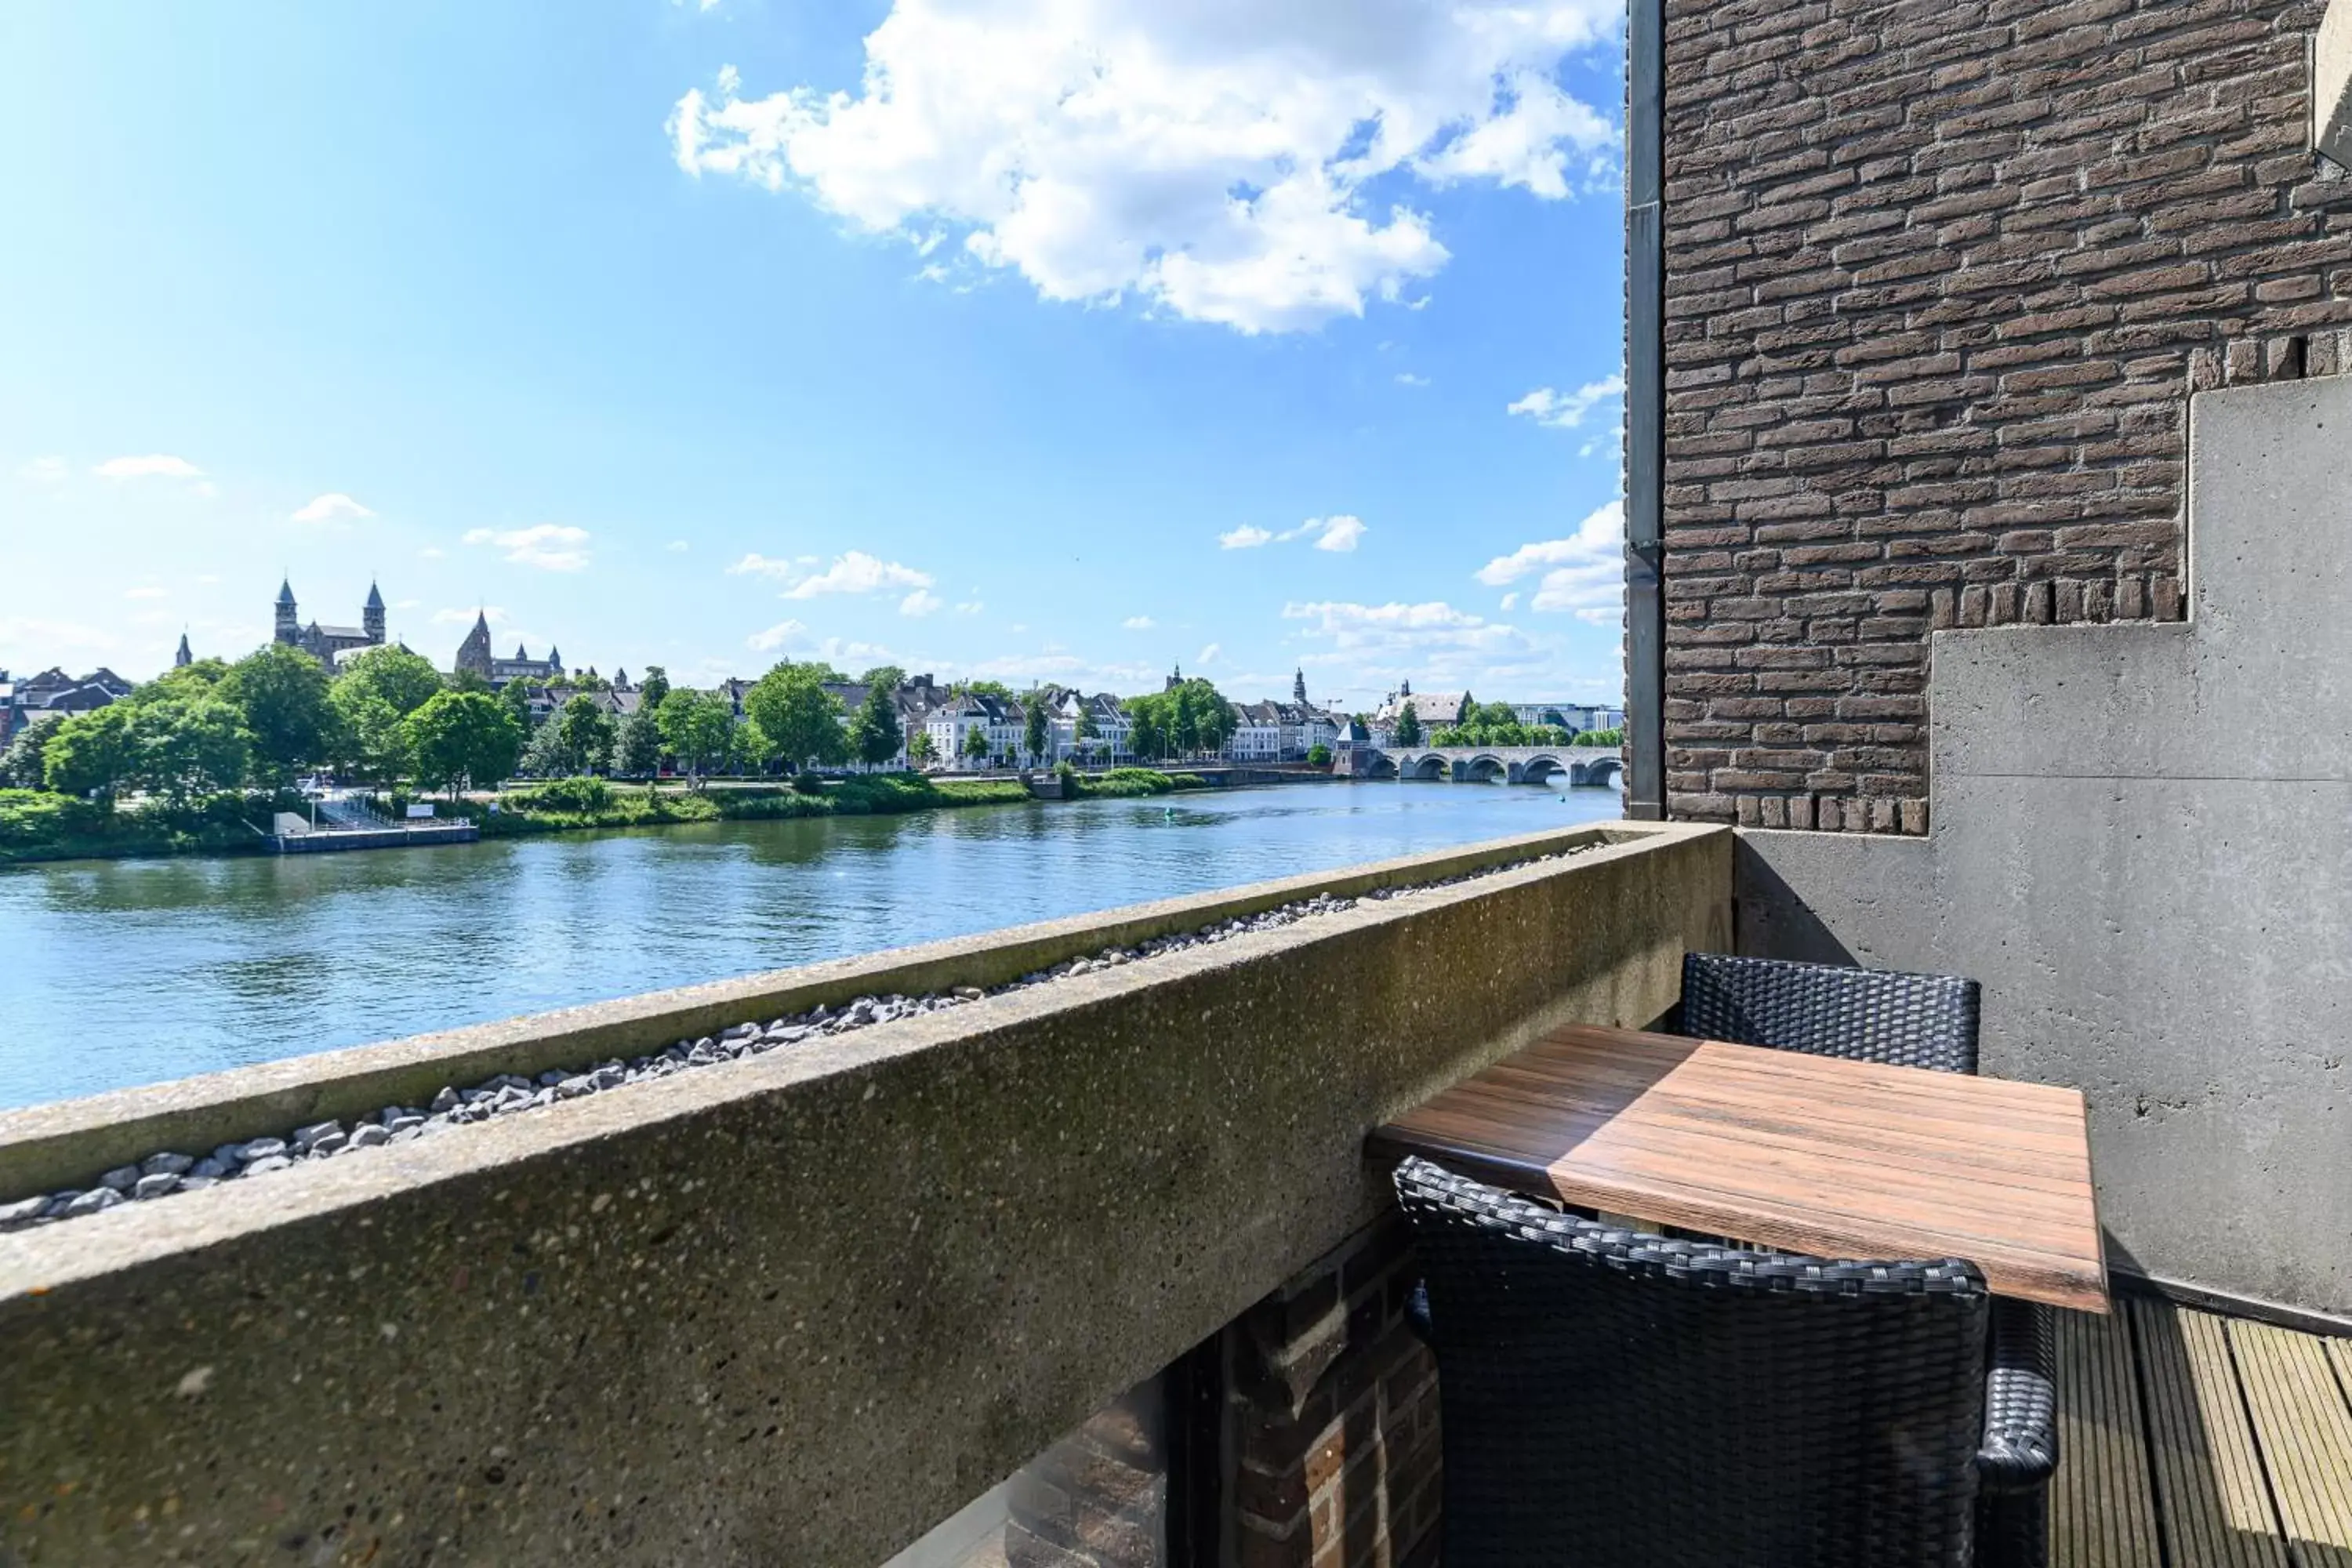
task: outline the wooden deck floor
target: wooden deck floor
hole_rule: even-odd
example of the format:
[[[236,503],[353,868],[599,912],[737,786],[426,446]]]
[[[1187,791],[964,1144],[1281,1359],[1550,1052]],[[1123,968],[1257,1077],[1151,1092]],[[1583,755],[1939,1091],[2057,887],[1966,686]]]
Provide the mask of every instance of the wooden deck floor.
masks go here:
[[[2352,1568],[2352,1340],[2326,1339],[2143,1300],[2119,1300],[2111,1318],[2060,1313],[2060,1467],[2051,1496],[2052,1568]]]

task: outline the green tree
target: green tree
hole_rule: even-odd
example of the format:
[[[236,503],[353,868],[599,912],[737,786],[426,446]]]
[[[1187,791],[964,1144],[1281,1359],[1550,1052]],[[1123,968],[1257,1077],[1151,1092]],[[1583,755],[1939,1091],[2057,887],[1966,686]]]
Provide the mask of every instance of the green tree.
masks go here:
[[[238,787],[247,773],[253,742],[239,709],[215,697],[195,692],[130,706],[133,776],[142,787],[180,807],[201,796]]]
[[[975,762],[984,761],[990,756],[991,749],[989,740],[984,726],[976,725],[968,731],[962,747],[965,756]]]
[[[1328,745],[1318,742],[1308,748],[1306,760],[1309,766],[1319,767],[1329,766],[1332,760],[1332,752]]]
[[[207,658],[186,666],[174,668],[134,689],[125,700],[139,704],[176,697],[217,695],[217,688],[230,669],[226,662],[217,658]]]
[[[1024,747],[1033,766],[1045,757],[1050,749],[1052,732],[1047,700],[1044,693],[1033,692],[1024,705]]]
[[[480,692],[446,690],[430,698],[405,720],[406,740],[418,785],[428,789],[446,787],[453,799],[464,788],[490,788],[513,773],[523,744],[524,731],[507,706],[495,698]]]
[[[363,690],[385,700],[404,719],[445,688],[443,678],[428,659],[399,645],[371,647],[346,660],[333,682],[335,691]]]
[[[572,696],[546,726],[556,732],[567,765],[566,775],[601,772],[608,765],[614,739],[614,728],[608,714],[593,697],[584,694]]]
[[[1582,731],[1573,737],[1572,744],[1581,747],[1621,747],[1624,742],[1624,733],[1622,727]]]
[[[1491,728],[1507,728],[1522,727],[1516,710],[1507,703],[1493,702],[1477,706],[1474,710],[1465,710],[1461,722]]]
[[[617,728],[612,749],[610,772],[626,777],[651,777],[658,772],[663,742],[655,713],[640,703],[636,710],[627,715]]]
[[[527,736],[533,725],[530,686],[520,679],[515,679],[498,689],[496,697],[522,728]]]
[[[1423,729],[1414,702],[1408,700],[1400,709],[1394,730],[1394,740],[1400,746],[1412,747],[1421,745],[1423,739]]]
[[[411,767],[404,726],[405,718],[444,688],[441,676],[427,659],[396,645],[370,648],[350,659],[332,681],[329,697],[336,710],[341,748],[337,762],[376,780],[404,777]]]
[[[768,758],[780,758],[795,768],[845,761],[848,747],[841,721],[843,711],[840,701],[824,689],[825,679],[835,673],[824,666],[782,661],[769,670],[745,695],[744,707]]]
[[[666,695],[655,718],[664,744],[688,773],[692,788],[699,790],[708,773],[727,763],[740,742],[731,706],[720,696],[676,688]]]
[[[907,747],[909,763],[918,769],[926,768],[936,757],[936,747],[927,729],[918,729],[908,738]]]
[[[1166,755],[1170,739],[1167,728],[1169,705],[1162,695],[1153,694],[1127,699],[1120,706],[1129,721],[1129,750],[1133,756],[1160,758]]]
[[[667,675],[665,666],[650,665],[646,668],[639,689],[641,710],[657,711],[671,690],[671,684]]]
[[[47,787],[44,754],[49,734],[59,721],[54,715],[29,718],[0,754],[0,786],[36,790]]]
[[[220,696],[238,708],[253,738],[253,773],[257,782],[268,786],[285,785],[307,764],[328,761],[339,747],[339,715],[330,699],[330,678],[317,659],[291,646],[273,642],[232,666],[217,688]]]
[[[891,670],[888,683],[874,679],[870,671],[866,697],[853,719],[847,743],[858,760],[871,768],[895,758],[905,737],[896,706],[897,671]]]
[[[488,678],[477,669],[460,668],[451,672],[446,680],[446,688],[452,691],[488,694],[494,690]]]
[[[55,724],[43,750],[46,787],[59,794],[91,797],[110,811],[116,793],[132,779],[138,764],[131,704],[121,703],[68,717]]]

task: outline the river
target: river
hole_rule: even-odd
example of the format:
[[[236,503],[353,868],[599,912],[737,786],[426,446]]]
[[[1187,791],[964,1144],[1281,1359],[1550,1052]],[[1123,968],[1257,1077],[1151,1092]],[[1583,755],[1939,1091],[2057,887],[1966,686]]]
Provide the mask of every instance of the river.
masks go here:
[[[347,854],[46,864],[0,871],[0,1108],[34,1103],[331,1048],[1617,816],[1617,791],[1391,782],[1296,785],[1144,799],[971,808],[896,816],[713,824]]]

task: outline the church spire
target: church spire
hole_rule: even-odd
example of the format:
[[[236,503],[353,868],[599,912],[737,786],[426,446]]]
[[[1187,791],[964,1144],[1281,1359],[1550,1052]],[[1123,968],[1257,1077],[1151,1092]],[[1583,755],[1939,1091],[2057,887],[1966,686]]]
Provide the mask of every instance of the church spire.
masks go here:
[[[179,640],[173,661],[174,668],[184,668],[189,667],[193,662],[192,649],[184,628]]]

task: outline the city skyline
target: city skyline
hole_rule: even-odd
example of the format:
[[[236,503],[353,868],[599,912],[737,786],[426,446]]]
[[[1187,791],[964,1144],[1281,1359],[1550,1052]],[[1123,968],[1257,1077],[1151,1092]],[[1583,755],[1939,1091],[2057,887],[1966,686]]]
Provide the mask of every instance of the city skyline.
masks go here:
[[[1617,21],[1587,5],[1430,14],[1360,59],[1330,18],[1177,33],[1097,5],[1100,115],[996,85],[1002,123],[963,124],[940,78],[960,8],[635,2],[558,23],[428,5],[394,16],[327,18],[289,10],[136,20],[37,5],[0,22],[6,171],[30,243],[0,257],[0,289],[38,302],[0,375],[0,515],[12,569],[0,603],[0,666],[109,665],[135,679],[164,668],[184,627],[202,652],[257,647],[271,628],[253,584],[289,575],[321,616],[383,582],[393,636],[436,658],[485,614],[497,640],[705,681],[791,658],[1139,690],[1177,661],[1242,694],[1284,692],[1295,667],[1334,702],[1360,707],[1402,679],[1611,702],[1619,697]],[[34,151],[101,61],[121,100],[69,168]],[[941,123],[1027,171],[1003,190],[904,151],[909,128]],[[1193,132],[1197,161],[1146,177],[1128,152]],[[462,128],[397,109],[422,93],[472,105]],[[1042,8],[998,8],[1005,47],[1034,45]],[[257,137],[256,103],[301,132]],[[199,46],[220,69],[191,78],[174,65]],[[577,69],[529,68],[559,45]]]

